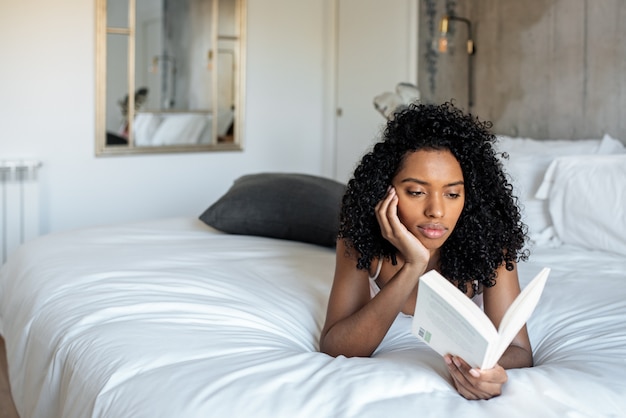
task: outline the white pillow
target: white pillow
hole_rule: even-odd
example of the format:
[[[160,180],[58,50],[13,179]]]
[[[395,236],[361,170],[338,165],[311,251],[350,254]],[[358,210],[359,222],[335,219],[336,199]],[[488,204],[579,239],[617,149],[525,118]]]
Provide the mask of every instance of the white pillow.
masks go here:
[[[206,127],[208,122],[207,116],[203,114],[186,113],[164,114],[164,119],[155,133],[152,139],[151,145],[155,146],[160,145],[198,144],[202,133]]]
[[[161,116],[153,113],[138,113],[134,121],[134,133],[135,145],[140,146],[150,146],[155,133],[157,130],[162,120]]]
[[[599,148],[601,141],[600,139],[583,139],[579,140],[551,139],[542,140],[527,138],[517,138],[505,136],[498,136],[498,147],[501,151],[505,151],[514,155],[525,156],[531,156],[537,154],[554,157],[564,155],[580,154],[588,152],[596,152]]]
[[[505,172],[509,173],[514,189],[514,193],[520,200],[523,221],[528,225],[530,240],[536,242],[541,242],[551,239],[549,228],[552,224],[547,202],[535,198],[535,194],[544,177],[547,168],[554,159],[561,156],[572,155],[607,154],[624,152],[625,146],[619,141],[606,135],[601,139],[567,140],[538,140],[527,138],[515,138],[504,136],[499,137],[495,148],[500,152],[506,152],[510,158],[502,160]]]
[[[603,137],[598,150],[598,154],[615,154],[626,153],[626,147],[624,143],[617,139],[612,138],[610,135],[606,134]]]
[[[557,158],[551,164],[536,197],[548,202],[549,210],[557,237],[563,242],[588,248],[615,252],[626,255],[626,154],[612,155],[569,156]]]

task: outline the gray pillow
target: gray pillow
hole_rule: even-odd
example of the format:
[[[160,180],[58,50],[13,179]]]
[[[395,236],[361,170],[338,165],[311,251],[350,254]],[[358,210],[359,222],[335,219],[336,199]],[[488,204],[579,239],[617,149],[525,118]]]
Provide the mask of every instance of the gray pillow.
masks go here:
[[[199,218],[203,222],[221,231],[234,234],[253,235],[298,241],[334,247],[339,226],[339,215],[342,197],[346,188],[344,184],[331,179],[305,174],[283,173],[261,173],[246,175],[238,178],[227,192],[207,209]]]

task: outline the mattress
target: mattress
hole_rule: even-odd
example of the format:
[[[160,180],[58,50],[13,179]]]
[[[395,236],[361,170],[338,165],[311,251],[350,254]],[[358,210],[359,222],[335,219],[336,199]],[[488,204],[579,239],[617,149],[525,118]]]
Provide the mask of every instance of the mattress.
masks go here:
[[[544,266],[552,270],[541,299],[527,326],[536,361],[533,368],[507,370],[509,378],[501,396],[485,401],[467,401],[455,391],[443,359],[411,334],[411,317],[400,314],[372,358],[331,357],[317,350],[334,270],[334,249],[278,239],[222,233],[191,217],[82,229],[40,237],[23,245],[0,270],[0,328],[6,343],[11,389],[20,417],[354,417],[503,417],[617,417],[626,415],[626,257],[606,251],[592,251],[573,246],[534,248],[530,260],[518,266],[522,287]]]

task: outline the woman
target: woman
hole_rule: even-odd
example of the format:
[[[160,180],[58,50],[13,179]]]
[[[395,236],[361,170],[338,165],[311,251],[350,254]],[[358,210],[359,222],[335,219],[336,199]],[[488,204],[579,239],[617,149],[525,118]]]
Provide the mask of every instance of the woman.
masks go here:
[[[493,147],[495,136],[490,133],[491,124],[466,115],[449,103],[437,105],[414,104],[397,114],[387,125],[383,138],[362,160],[349,183],[343,199],[340,228],[336,252],[336,269],[320,345],[321,351],[334,356],[370,356],[378,346],[399,313],[413,315],[420,276],[431,269],[437,270],[470,298],[482,297],[485,312],[497,328],[507,309],[520,291],[515,262],[528,257],[522,249],[526,238],[525,227],[520,220],[520,211]],[[532,351],[525,326],[518,334],[494,368],[489,370],[472,369],[462,358],[448,355],[444,357],[457,391],[467,399],[487,399],[499,395],[507,377],[505,369],[532,366]]]

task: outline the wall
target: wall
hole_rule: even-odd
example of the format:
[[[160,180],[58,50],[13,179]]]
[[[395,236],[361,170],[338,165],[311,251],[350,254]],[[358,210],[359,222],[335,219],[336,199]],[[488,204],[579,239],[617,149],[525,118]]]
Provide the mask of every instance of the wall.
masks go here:
[[[474,82],[476,103],[472,111],[484,119],[492,120],[496,133],[535,138],[600,138],[605,132],[626,142],[626,119],[622,116],[626,103],[626,3],[622,0],[528,0],[521,2],[514,0],[474,0],[466,2],[458,2],[457,15],[472,19],[476,46]],[[440,101],[455,97],[460,105],[467,107],[467,55],[460,49],[452,56],[440,56],[436,58],[436,89],[422,88],[422,97],[429,100]],[[445,8],[446,0],[422,0],[420,44],[425,46],[429,40],[427,7],[433,3],[439,20]],[[420,63],[419,75],[420,85],[427,86],[429,81],[428,61],[424,58]],[[460,45],[466,38],[465,28],[458,27],[454,40]]]
[[[240,174],[263,171],[294,171],[331,176],[333,172],[335,64],[332,47],[335,34],[333,18],[338,0],[249,0],[248,23],[247,97],[244,152],[152,155],[98,158],[94,157],[95,15],[93,0],[8,0],[0,3],[0,127],[0,159],[26,157],[41,159],[41,230],[45,233],[98,224],[105,224],[171,216],[195,216],[220,196]],[[497,133],[543,138],[573,138],[600,137],[605,132],[626,142],[626,118],[621,116],[626,106],[626,3],[622,0],[527,0],[520,5],[516,0],[477,0],[462,2],[446,0],[420,0],[419,84],[423,100],[441,101],[454,97],[461,106],[466,102],[466,55],[460,53],[435,59],[435,89],[431,89],[429,65],[433,62],[425,56],[446,3],[474,21],[476,44],[476,114],[493,122]],[[456,28],[461,44],[463,40],[463,28]],[[380,117],[372,110],[372,118]]]
[[[244,152],[231,152],[110,157],[95,157],[94,132],[95,40],[94,1],[78,0],[11,0],[0,4],[0,49],[3,55],[0,67],[0,123],[0,159],[26,157],[41,159],[41,230],[46,233],[98,224],[105,224],[171,216],[196,216],[223,193],[240,174],[261,171],[294,171],[324,175],[323,163],[328,131],[323,113],[327,102],[324,86],[326,74],[323,64],[325,55],[327,2],[316,0],[249,0],[248,15],[247,101]]]
[[[336,128],[334,133],[335,153],[335,175],[338,180],[348,182],[356,165],[373,144],[378,141],[385,126],[386,119],[377,111],[374,102],[376,97],[385,93],[395,92],[398,82],[417,83],[417,0],[336,0],[337,7],[336,76]]]

